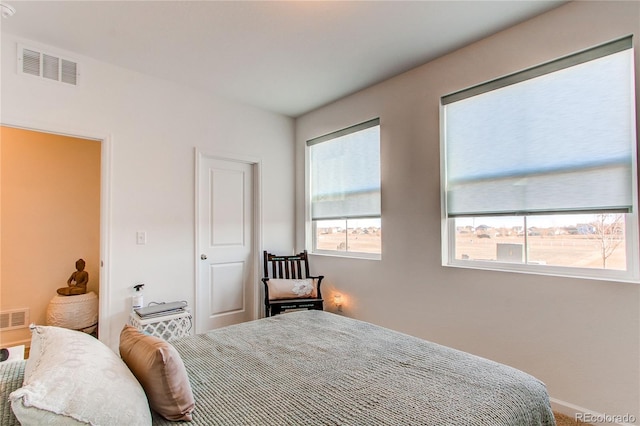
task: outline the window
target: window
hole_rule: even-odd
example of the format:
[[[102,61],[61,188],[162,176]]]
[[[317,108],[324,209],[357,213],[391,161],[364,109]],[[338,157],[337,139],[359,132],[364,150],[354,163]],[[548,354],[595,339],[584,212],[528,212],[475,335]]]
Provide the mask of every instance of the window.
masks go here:
[[[637,178],[635,120],[635,96],[632,39],[627,37],[540,66],[442,97],[443,155],[443,264],[449,265],[634,281],[638,281]]]
[[[378,258],[381,252],[380,165],[380,130],[379,119],[374,119],[306,142],[309,149],[310,205],[312,229],[312,252]]]

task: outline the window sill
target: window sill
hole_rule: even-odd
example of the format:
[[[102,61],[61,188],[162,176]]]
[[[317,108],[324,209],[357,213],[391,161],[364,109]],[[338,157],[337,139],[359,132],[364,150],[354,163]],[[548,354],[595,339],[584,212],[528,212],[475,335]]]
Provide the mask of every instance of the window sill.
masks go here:
[[[314,255],[330,257],[336,257],[356,259],[367,260],[381,260],[381,254],[373,253],[346,252],[328,251],[310,251],[309,254]]]
[[[567,278],[596,280],[618,282],[625,283],[640,284],[640,279],[637,274],[628,271],[561,267],[556,266],[510,263],[486,261],[477,261],[455,260],[450,262],[443,262],[443,266],[457,268],[486,270],[498,272],[502,272],[519,273]]]

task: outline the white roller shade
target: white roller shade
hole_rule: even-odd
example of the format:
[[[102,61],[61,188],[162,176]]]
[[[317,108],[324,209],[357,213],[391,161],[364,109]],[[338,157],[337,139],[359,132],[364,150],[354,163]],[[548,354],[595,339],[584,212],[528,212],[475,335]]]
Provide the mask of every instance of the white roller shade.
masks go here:
[[[573,56],[544,66],[543,73],[532,70],[489,83],[443,98],[447,213],[449,217],[468,216],[573,212],[628,211],[632,209],[636,154],[633,55],[630,37]]]
[[[311,186],[311,207],[313,220],[376,217],[380,217],[380,133],[379,120],[375,119],[362,124],[309,141]]]

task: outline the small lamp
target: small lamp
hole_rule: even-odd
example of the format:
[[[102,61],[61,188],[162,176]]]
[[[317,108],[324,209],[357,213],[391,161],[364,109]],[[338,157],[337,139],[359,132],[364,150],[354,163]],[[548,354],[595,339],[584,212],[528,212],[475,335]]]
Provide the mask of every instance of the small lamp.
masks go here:
[[[338,293],[336,293],[335,295],[334,293],[333,300],[334,304],[337,308],[338,312],[342,312],[342,295]]]

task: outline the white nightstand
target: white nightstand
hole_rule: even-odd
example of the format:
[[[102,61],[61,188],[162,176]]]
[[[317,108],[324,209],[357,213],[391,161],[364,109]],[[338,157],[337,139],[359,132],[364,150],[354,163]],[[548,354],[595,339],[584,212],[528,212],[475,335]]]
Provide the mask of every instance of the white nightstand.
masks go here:
[[[184,312],[142,319],[135,312],[131,312],[129,320],[130,324],[143,332],[163,339],[167,341],[182,337],[189,336],[192,326],[192,317],[190,312]]]

